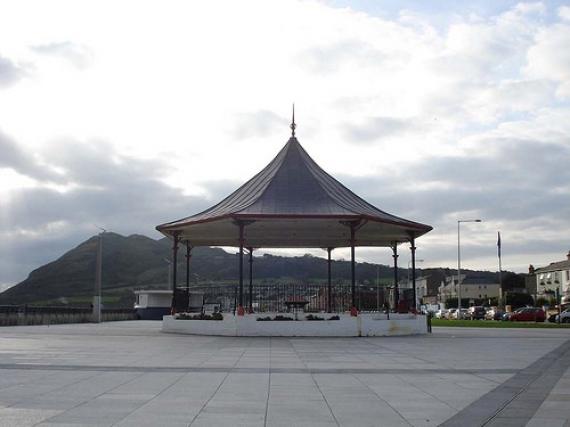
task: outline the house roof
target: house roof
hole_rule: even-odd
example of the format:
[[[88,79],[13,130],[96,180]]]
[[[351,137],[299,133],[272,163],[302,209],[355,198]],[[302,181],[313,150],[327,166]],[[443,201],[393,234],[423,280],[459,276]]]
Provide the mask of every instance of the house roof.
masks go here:
[[[566,270],[570,269],[570,259],[568,260],[552,263],[546,267],[542,267],[535,270],[535,274],[538,273],[552,272],[557,271]]]
[[[492,278],[487,275],[480,275],[470,273],[472,274],[461,274],[461,284],[464,285],[500,285],[496,280]],[[457,275],[452,276],[447,276],[445,279],[445,286],[455,285],[457,279]]]
[[[431,226],[405,219],[382,211],[355,194],[317,165],[293,135],[273,160],[260,172],[220,202],[200,213],[157,226],[157,230],[168,236],[175,232],[182,233],[182,238],[197,246],[204,245],[235,246],[238,239],[236,221],[253,221],[246,228],[246,242],[253,247],[331,247],[348,246],[350,237],[349,229],[339,221],[358,223],[357,245],[376,246],[386,246],[394,242],[408,241],[412,237],[418,237],[432,230]]]

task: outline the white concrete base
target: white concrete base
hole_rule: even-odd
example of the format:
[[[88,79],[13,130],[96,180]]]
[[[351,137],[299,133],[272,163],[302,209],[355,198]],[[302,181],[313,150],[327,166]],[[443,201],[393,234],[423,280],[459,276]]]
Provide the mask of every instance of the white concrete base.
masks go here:
[[[357,317],[353,317],[348,314],[339,314],[340,320],[309,321],[305,320],[291,321],[257,321],[257,317],[275,317],[276,313],[269,313],[247,314],[243,316],[236,316],[224,313],[224,319],[220,321],[210,320],[179,320],[169,316],[163,316],[162,331],[168,333],[221,336],[259,336],[308,337],[342,337],[365,336],[396,336],[422,334],[427,334],[427,325],[426,316],[409,314],[391,314],[388,321],[386,314],[368,313],[360,313]],[[317,316],[327,319],[335,314],[318,313]]]

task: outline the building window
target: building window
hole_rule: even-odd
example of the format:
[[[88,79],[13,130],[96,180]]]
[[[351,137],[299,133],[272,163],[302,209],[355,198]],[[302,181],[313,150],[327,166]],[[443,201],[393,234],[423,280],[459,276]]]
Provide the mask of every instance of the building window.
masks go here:
[[[569,281],[570,281],[570,270],[567,270],[566,273],[566,280]]]
[[[482,295],[480,293],[479,296],[480,300],[482,297]]]

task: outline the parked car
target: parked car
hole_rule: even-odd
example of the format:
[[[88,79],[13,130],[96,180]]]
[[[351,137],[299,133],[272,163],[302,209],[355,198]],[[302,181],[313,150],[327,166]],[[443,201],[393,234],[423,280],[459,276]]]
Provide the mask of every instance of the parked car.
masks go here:
[[[453,319],[455,316],[456,311],[457,313],[457,309],[455,308],[451,308],[450,310],[449,308],[445,315],[445,318],[448,319]]]
[[[486,311],[485,307],[479,306],[473,306],[468,309],[467,317],[471,319],[472,320],[480,320],[485,319]]]
[[[546,314],[542,309],[534,307],[524,307],[526,308],[519,309],[512,313],[509,319],[511,321],[529,321],[544,322],[546,318]]]
[[[497,309],[494,312],[494,314],[492,320],[500,321],[505,313],[501,310]]]
[[[486,320],[501,320],[502,316],[503,316],[504,312],[497,307],[492,307],[488,309],[487,309],[485,317]]]
[[[467,319],[471,318],[469,316],[468,309],[461,308],[461,319]],[[459,311],[458,309],[454,309],[454,312],[450,315],[450,319],[458,320]]]
[[[559,314],[561,315],[555,314],[554,322],[559,322],[559,316],[560,318],[560,323],[570,323],[570,308],[568,308],[566,309]]]
[[[435,312],[434,317],[437,319],[443,319],[447,318],[445,316],[448,310],[446,309],[440,309]]]

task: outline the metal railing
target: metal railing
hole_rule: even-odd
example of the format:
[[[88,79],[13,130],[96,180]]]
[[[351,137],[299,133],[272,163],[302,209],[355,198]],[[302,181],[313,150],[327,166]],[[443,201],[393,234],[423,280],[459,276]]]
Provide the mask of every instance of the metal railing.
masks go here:
[[[93,321],[92,308],[88,307],[37,306],[28,305],[0,305],[0,326],[29,325],[54,324],[71,323],[84,323]],[[136,319],[134,309],[128,308],[110,308],[102,310],[102,320],[107,321],[130,320]]]
[[[278,284],[254,284],[250,292],[249,284],[243,286],[243,305],[246,310],[250,308],[255,312],[291,312],[297,307],[303,307],[305,312],[310,313],[331,311],[337,313],[349,311],[352,304],[352,295],[350,283],[337,283],[331,285],[329,307],[329,292],[327,284],[276,283]],[[203,294],[203,307],[205,311],[235,312],[238,305],[238,293],[240,288],[236,285],[201,285],[188,288],[182,287],[177,288],[176,303],[177,311],[195,311],[195,305],[190,307],[188,295]],[[359,311],[383,311],[390,298],[390,290],[384,287],[377,287],[369,285],[359,284],[356,287],[356,305]]]

